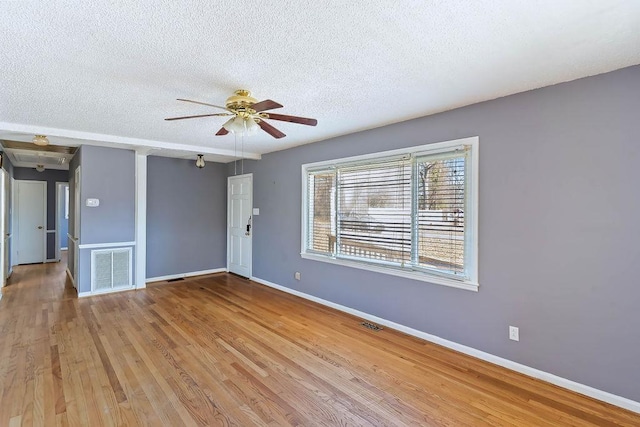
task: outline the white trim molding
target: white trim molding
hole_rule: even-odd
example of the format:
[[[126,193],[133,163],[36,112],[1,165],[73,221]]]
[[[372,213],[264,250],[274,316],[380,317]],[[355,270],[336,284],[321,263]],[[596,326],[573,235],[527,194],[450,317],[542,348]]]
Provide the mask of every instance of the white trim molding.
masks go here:
[[[147,154],[140,152],[136,152],[135,157],[135,238],[136,242],[135,253],[135,272],[133,286],[138,289],[146,288],[146,261],[147,257],[146,244],[147,236],[146,232],[147,228],[146,222],[147,212]]]
[[[170,280],[184,278],[188,278],[198,276],[207,275],[216,273],[227,272],[228,270],[224,268],[220,268],[198,271],[170,275],[147,278],[146,283],[165,281]]]
[[[468,355],[503,367],[587,396],[640,414],[640,402],[636,401],[601,390],[525,365],[461,344],[379,317],[308,294],[255,277],[250,277],[252,281],[317,303],[376,323],[387,327]]]
[[[136,241],[130,241],[128,242],[120,242],[104,243],[82,244],[78,245],[78,249],[89,249],[104,248],[127,247],[136,246]],[[78,239],[73,239],[76,241]]]

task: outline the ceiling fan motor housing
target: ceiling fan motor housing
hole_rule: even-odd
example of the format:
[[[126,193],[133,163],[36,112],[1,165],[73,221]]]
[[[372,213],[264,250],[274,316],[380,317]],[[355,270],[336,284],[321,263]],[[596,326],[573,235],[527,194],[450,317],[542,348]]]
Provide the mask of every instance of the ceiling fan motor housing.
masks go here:
[[[245,111],[249,109],[249,107],[258,102],[257,99],[252,97],[250,92],[246,90],[236,90],[234,95],[230,97],[226,100],[226,107],[232,110],[236,110]],[[255,112],[248,112],[251,114],[256,113]]]

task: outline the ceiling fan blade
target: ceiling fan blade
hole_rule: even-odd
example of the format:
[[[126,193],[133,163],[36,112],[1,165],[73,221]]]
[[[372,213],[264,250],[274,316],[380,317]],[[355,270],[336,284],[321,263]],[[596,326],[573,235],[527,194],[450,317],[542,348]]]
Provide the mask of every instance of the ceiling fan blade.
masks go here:
[[[252,105],[251,108],[257,112],[259,112],[283,107],[282,105],[274,101],[270,100],[264,100]]]
[[[268,133],[275,138],[278,139],[286,136],[286,134],[285,134],[263,120],[259,120],[258,124],[264,131]]]
[[[167,121],[177,120],[206,117],[217,116],[229,116],[234,115],[231,113],[216,113],[212,114],[207,114],[199,115],[187,116],[168,118],[163,119]]]
[[[223,127],[220,128],[220,129],[215,135],[219,136],[226,135],[230,132]]]
[[[182,99],[178,99],[176,100],[186,102],[193,103],[208,106],[222,109],[233,112],[229,109],[225,107],[220,106],[202,102],[192,100]]]
[[[316,119],[294,116],[278,114],[267,113],[267,118],[270,119],[295,123],[312,126],[316,126],[318,124]]]

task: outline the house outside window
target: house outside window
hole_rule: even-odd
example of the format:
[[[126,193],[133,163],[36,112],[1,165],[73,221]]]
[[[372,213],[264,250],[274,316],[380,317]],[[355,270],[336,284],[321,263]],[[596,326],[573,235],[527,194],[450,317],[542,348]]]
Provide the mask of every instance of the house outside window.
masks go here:
[[[477,238],[478,138],[474,137],[404,149],[302,165],[303,199],[302,258],[346,265],[466,289],[477,290]]]

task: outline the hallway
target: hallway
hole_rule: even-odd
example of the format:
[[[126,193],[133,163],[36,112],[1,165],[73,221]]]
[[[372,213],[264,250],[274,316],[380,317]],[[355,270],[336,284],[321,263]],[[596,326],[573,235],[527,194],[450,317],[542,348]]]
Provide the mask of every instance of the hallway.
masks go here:
[[[2,289],[2,303],[13,309],[22,305],[31,306],[49,303],[60,302],[71,298],[76,300],[77,294],[66,273],[67,263],[67,251],[63,250],[61,254],[61,261],[41,264],[21,265],[14,266],[12,275],[7,281],[7,286]]]

